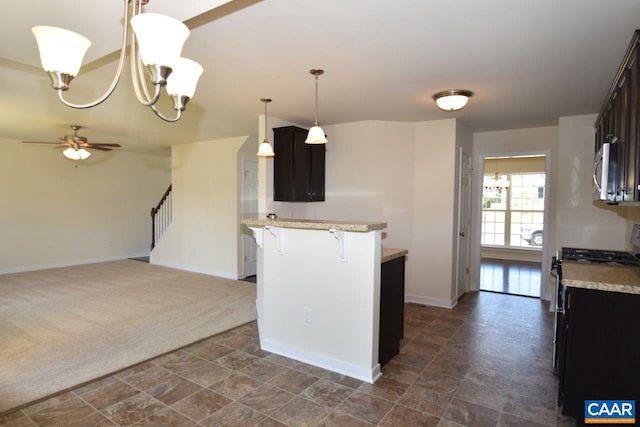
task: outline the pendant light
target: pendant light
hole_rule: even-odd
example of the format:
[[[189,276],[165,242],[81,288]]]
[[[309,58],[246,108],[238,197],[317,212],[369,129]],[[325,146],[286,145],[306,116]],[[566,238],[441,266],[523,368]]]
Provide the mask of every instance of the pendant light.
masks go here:
[[[323,144],[328,143],[324,132],[318,124],[318,76],[323,74],[325,70],[319,69],[312,69],[308,72],[315,76],[315,123],[313,127],[309,130],[307,138],[304,143],[311,144]]]
[[[469,99],[473,94],[470,90],[460,90],[454,89],[440,92],[433,95],[433,99],[439,108],[445,111],[456,111],[462,109],[467,103]]]
[[[268,98],[263,98],[259,100],[264,103],[265,113],[265,117],[264,121],[265,123],[264,135],[264,139],[260,145],[259,150],[257,154],[258,157],[274,157],[274,152],[271,145],[269,143],[267,136],[267,104],[271,102],[272,100]]]

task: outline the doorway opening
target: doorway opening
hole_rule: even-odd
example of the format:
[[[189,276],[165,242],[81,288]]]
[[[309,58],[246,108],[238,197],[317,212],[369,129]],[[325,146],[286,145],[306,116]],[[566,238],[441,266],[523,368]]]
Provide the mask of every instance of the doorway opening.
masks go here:
[[[541,297],[542,277],[542,257],[545,239],[546,175],[546,155],[530,155],[484,157],[484,171],[482,191],[481,244],[480,290],[536,297]]]

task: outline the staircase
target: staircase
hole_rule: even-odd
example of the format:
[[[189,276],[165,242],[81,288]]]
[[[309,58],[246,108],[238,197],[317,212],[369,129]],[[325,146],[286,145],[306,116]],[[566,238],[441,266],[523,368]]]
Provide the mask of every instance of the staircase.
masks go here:
[[[172,199],[171,195],[172,187],[170,184],[159,202],[155,207],[151,209],[152,227],[152,235],[151,250],[153,250],[156,244],[163,236],[170,225],[172,220]]]

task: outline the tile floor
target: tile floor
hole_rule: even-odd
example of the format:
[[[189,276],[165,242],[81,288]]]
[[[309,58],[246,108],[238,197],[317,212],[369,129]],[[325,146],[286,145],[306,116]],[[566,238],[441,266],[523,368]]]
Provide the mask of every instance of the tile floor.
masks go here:
[[[453,310],[407,304],[405,312],[405,333],[401,353],[383,368],[383,377],[373,385],[260,350],[255,321],[84,386],[0,417],[1,426],[223,426],[436,426],[550,426],[575,424],[575,420],[561,415],[555,403],[557,383],[551,368],[552,340],[552,315],[547,311],[548,304],[537,299],[484,292],[473,292],[464,296]]]
[[[480,288],[482,290],[526,296],[540,297],[541,283],[541,263],[493,259],[489,259],[483,258],[481,261]]]

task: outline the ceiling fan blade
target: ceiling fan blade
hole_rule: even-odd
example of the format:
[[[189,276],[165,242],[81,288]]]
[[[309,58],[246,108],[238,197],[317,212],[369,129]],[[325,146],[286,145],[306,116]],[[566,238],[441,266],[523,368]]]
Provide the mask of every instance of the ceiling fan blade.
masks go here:
[[[86,147],[88,148],[103,151],[109,151],[113,150],[111,148],[107,148],[99,146],[91,145],[90,144]]]
[[[91,147],[100,147],[98,146],[107,147],[122,147],[118,144],[112,143],[88,143],[88,146]]]
[[[51,144],[60,145],[64,145],[64,143],[60,142],[53,142],[35,141],[22,141],[23,143],[32,144]]]

